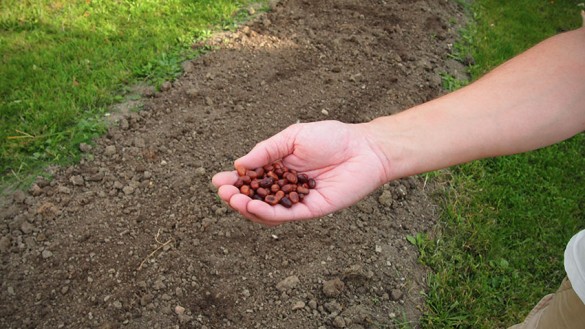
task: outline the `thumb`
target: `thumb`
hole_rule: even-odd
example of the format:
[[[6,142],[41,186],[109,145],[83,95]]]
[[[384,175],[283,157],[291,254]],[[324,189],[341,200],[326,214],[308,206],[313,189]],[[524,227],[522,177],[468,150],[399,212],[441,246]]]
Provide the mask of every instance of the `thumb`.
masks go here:
[[[295,123],[279,133],[257,144],[249,153],[238,159],[234,163],[236,168],[241,167],[248,168],[248,169],[260,167],[285,157],[293,153],[296,135],[299,129],[299,125]]]

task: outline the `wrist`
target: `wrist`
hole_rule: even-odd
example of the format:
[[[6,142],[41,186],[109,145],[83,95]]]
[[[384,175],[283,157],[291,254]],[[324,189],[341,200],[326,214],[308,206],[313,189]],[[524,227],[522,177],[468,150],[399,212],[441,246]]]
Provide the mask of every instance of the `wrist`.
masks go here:
[[[364,131],[364,136],[369,147],[379,161],[384,174],[384,182],[388,182],[394,180],[410,175],[407,169],[409,168],[408,161],[408,150],[410,143],[406,133],[399,127],[394,116],[387,116],[374,119],[369,122],[360,124],[360,128]]]

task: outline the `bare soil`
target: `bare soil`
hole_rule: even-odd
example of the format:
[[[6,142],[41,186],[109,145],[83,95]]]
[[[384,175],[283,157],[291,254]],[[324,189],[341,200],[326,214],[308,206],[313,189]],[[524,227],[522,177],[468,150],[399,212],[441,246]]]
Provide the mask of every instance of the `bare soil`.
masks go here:
[[[209,180],[215,172],[232,168],[233,161],[259,142],[293,123],[330,119],[354,123],[394,113],[442,94],[440,73],[454,69],[447,57],[457,31],[451,22],[461,20],[461,10],[452,1],[434,0],[333,0],[317,1],[288,0],[276,3],[271,10],[238,31],[220,34],[209,42],[218,49],[184,65],[185,75],[142,101],[142,111],[125,114],[94,146],[80,145],[85,157],[77,166],[55,169],[53,181],[41,179],[28,191],[14,193],[0,200],[0,328],[392,328],[407,323],[416,329],[424,306],[427,270],[417,262],[417,250],[404,237],[431,230],[441,212],[428,195],[434,187],[415,176],[389,183],[353,207],[316,220],[266,228],[243,219],[219,200]]]

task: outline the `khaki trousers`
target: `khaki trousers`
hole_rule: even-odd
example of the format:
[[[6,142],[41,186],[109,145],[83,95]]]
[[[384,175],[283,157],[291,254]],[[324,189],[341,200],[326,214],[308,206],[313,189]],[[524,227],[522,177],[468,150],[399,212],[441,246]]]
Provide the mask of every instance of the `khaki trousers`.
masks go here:
[[[541,299],[541,300],[528,315],[522,323],[511,327],[508,329],[585,329],[585,305],[575,293],[569,280],[565,278],[557,292],[554,294],[550,294]]]

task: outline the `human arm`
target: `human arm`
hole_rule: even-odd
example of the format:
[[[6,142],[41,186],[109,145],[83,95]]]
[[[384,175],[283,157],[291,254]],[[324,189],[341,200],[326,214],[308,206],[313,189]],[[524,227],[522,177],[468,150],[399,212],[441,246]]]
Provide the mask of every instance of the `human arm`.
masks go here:
[[[379,145],[386,158],[385,165],[388,180],[433,170],[482,158],[525,152],[552,144],[568,138],[585,129],[585,29],[581,28],[548,39],[502,65],[470,85],[457,91],[393,116],[383,117],[366,124],[374,145]]]
[[[249,153],[236,161],[235,165],[253,168],[281,158],[288,167],[306,172],[317,180],[317,188],[308,195],[304,202],[289,209],[279,206],[272,207],[260,201],[253,200],[241,194],[231,184],[237,179],[234,172],[218,173],[212,181],[219,187],[219,196],[247,218],[266,224],[277,224],[285,221],[318,217],[353,204],[387,181],[481,158],[524,152],[563,140],[585,129],[585,30],[582,28],[550,38],[506,63],[472,84],[455,92],[398,114],[380,118],[364,124],[344,124],[332,121],[294,125],[258,145]]]

